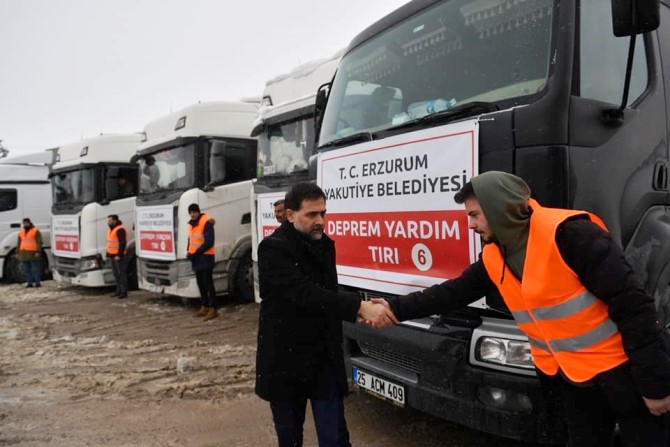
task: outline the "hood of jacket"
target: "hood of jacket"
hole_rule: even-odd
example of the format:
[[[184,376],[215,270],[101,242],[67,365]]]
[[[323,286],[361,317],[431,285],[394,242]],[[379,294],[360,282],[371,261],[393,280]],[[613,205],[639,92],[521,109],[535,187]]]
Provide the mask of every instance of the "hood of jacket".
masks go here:
[[[507,264],[512,271],[518,278],[522,277],[529,231],[531,211],[528,204],[530,196],[530,188],[521,178],[508,173],[497,171],[490,171],[472,178],[472,185],[476,197],[486,218],[495,243],[500,247]]]
[[[198,225],[201,218],[203,218],[203,216],[207,216],[208,220],[208,222],[212,224],[213,226],[215,223],[215,219],[203,213],[201,213],[198,217],[197,219],[193,219],[189,220],[189,225],[194,226],[194,227]]]

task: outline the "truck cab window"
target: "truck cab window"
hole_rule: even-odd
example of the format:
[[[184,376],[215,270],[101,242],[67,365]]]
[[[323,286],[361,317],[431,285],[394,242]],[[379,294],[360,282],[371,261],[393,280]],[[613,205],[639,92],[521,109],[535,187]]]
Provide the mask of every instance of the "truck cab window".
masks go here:
[[[259,135],[259,144],[258,176],[278,174],[287,175],[297,171],[306,170],[308,166],[309,156],[313,153],[314,139],[314,121],[312,117],[289,122],[270,125],[265,132]]]
[[[139,194],[147,194],[174,189],[188,189],[194,185],[196,176],[195,171],[195,165],[194,144],[184,146],[178,146],[162,150],[143,157],[139,160]]]
[[[252,149],[242,142],[230,141],[221,141],[217,140],[210,143],[209,172],[209,183],[214,184],[229,184],[247,180],[253,177],[253,168],[249,170],[249,155]]]
[[[580,23],[579,37],[580,53],[579,69],[580,80],[579,84],[581,97],[592,99],[616,105],[620,103],[622,97],[626,71],[626,65],[629,43],[629,38],[615,37],[612,30],[611,0],[582,0],[579,9]],[[647,88],[648,80],[647,61],[643,35],[637,36],[628,104],[632,104]]]
[[[115,166],[111,166],[107,168],[105,183],[105,197],[110,200],[115,200],[129,197],[133,197],[137,195],[137,171],[136,167]]]
[[[17,208],[17,190],[13,189],[0,189],[0,212],[13,210]]]

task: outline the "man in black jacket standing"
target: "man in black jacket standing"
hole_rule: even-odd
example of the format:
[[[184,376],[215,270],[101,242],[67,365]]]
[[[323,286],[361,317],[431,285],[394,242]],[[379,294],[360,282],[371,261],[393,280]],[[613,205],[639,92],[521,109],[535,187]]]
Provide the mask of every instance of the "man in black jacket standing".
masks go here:
[[[500,293],[520,329],[528,336],[539,378],[557,387],[563,399],[570,447],[597,447],[610,445],[617,421],[621,430],[621,442],[624,447],[667,447],[670,439],[668,420],[670,409],[670,361],[667,332],[658,322],[653,298],[646,293],[637,281],[619,246],[614,242],[598,217],[586,212],[542,207],[530,197],[530,189],[522,179],[510,174],[492,171],[476,176],[455,195],[456,202],[465,204],[470,228],[481,236],[485,244],[480,260],[468,267],[459,277],[418,292],[387,300],[395,315],[401,320],[436,314],[444,314],[484,297]]]
[[[324,233],[325,195],[319,187],[310,183],[296,184],[287,194],[285,201],[288,220],[260,243],[258,251],[261,305],[259,321],[256,380],[256,393],[270,404],[280,447],[302,447],[306,401],[310,399],[320,447],[350,447],[349,435],[344,416],[343,398],[347,391],[347,385],[342,348],[342,320],[355,321],[357,316],[381,325],[396,322],[390,311],[383,305],[361,300],[356,293],[338,293],[334,242]]]

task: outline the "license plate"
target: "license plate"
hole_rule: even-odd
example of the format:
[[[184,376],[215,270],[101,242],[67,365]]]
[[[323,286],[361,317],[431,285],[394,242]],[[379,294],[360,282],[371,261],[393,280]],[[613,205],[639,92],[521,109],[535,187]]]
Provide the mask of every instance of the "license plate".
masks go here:
[[[401,406],[404,406],[406,397],[405,387],[383,379],[364,371],[362,371],[357,368],[353,368],[353,372],[352,376],[354,384],[364,389],[377,396],[388,399]]]

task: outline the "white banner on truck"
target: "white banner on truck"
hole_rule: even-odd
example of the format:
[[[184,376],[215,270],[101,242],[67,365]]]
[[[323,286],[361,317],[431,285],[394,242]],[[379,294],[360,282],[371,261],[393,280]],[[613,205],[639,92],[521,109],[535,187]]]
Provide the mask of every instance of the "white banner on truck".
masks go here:
[[[158,206],[136,207],[136,237],[139,257],[152,259],[167,260],[172,261],[176,259],[174,225],[174,206]]]
[[[80,240],[79,223],[79,215],[52,215],[52,250],[54,255],[72,258],[80,258],[79,247]]]
[[[478,253],[478,238],[469,230],[465,208],[454,201],[454,194],[478,172],[478,128],[477,119],[400,135],[319,154],[317,180],[327,197],[326,233],[336,241],[338,277],[341,284],[396,294],[402,294],[418,290],[457,276],[471,263],[475,261]]]
[[[271,192],[257,195],[257,226],[258,240],[259,242],[273,232],[279,225],[275,218],[273,203],[285,197],[286,192]]]

